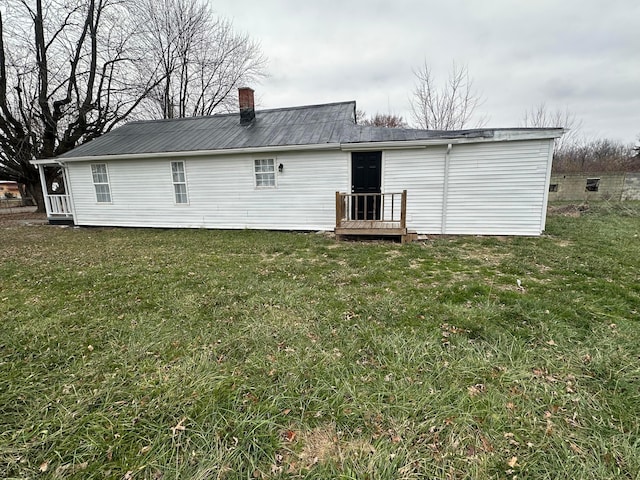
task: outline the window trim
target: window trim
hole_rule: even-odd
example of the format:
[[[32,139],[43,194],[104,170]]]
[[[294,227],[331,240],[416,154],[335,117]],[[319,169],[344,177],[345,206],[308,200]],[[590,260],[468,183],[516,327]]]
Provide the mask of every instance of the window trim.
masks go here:
[[[174,205],[179,206],[190,205],[190,199],[188,186],[187,175],[186,161],[182,160],[173,160],[169,162],[169,166],[173,190],[173,199]],[[184,181],[180,182],[175,181],[174,175],[173,164],[182,164],[182,173],[184,177]],[[178,193],[176,190],[176,185],[184,185],[186,198],[186,202],[178,202],[177,199]]]
[[[277,176],[277,159],[274,155],[273,157],[262,157],[253,159],[253,166],[254,188],[262,190],[265,189],[275,189],[278,187]],[[258,185],[258,174],[262,175],[269,174],[273,174],[273,185]],[[272,171],[257,171],[258,162],[267,161],[271,162]]]
[[[113,200],[112,193],[110,185],[110,178],[109,171],[107,163],[91,163],[90,166],[92,182],[94,186],[94,189],[96,201],[97,204],[112,204]],[[96,182],[94,168],[99,166],[104,166],[104,173],[106,176],[106,182]],[[100,185],[101,186],[105,185],[107,186],[109,201],[100,201],[98,191],[96,187]],[[103,172],[99,172],[100,175]]]

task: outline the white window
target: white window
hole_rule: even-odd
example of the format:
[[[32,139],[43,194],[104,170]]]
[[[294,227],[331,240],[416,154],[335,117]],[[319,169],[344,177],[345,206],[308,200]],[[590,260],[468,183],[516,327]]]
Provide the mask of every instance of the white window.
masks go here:
[[[106,164],[92,164],[91,166],[92,176],[96,194],[96,199],[98,203],[111,203],[111,196],[110,191],[109,178]]]
[[[171,164],[172,180],[174,188],[174,196],[176,204],[188,204],[188,197],[186,179],[185,169],[185,165],[183,161],[173,161]]]
[[[271,187],[272,188],[276,187],[275,159],[271,158],[269,159],[258,159],[254,160],[255,184],[257,188]]]

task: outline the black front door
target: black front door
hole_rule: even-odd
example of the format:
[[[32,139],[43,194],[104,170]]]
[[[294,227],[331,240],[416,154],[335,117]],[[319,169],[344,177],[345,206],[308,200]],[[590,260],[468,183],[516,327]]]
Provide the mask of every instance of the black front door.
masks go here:
[[[352,218],[355,220],[380,220],[380,212],[381,196],[376,194],[381,194],[381,160],[382,152],[352,152],[352,193],[357,194],[367,194],[360,196],[354,196],[352,204]]]

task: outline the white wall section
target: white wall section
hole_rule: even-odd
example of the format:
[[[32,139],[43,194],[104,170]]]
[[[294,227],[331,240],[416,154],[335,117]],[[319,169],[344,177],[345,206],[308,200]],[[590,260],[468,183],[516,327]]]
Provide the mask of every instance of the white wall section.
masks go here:
[[[451,155],[447,220],[444,233],[455,234],[539,235],[545,226],[540,213],[544,207],[545,193],[548,186],[547,174],[550,150],[553,141],[545,140],[532,141],[500,142],[474,145],[454,146]]]
[[[203,157],[174,157],[106,160],[102,157],[97,163],[108,163],[112,204],[97,204],[92,181],[90,162],[71,162],[66,165],[75,208],[75,224],[82,225],[238,229],[331,230],[335,227],[335,191],[350,192],[351,151],[316,151],[244,153]],[[544,228],[546,199],[553,139],[541,139],[453,144],[448,156],[450,164],[446,168],[447,144],[412,148],[383,150],[382,191],[387,193],[407,190],[407,228],[422,234],[539,235]],[[255,158],[275,158],[275,166],[283,164],[283,172],[276,171],[276,188],[255,188],[254,162]],[[190,202],[186,205],[175,204],[170,165],[171,160],[184,160]]]
[[[426,234],[487,234],[510,235],[539,235],[544,228],[545,193],[548,187],[548,174],[553,141],[539,140],[453,145],[449,154],[449,167],[446,169],[447,145],[413,150],[386,151],[383,176],[384,191],[400,191],[407,188],[407,225],[409,229]]]
[[[254,155],[234,155],[205,158],[190,158],[185,161],[189,194],[189,205],[175,204],[170,162],[179,158],[108,161],[112,199],[112,204],[97,204],[91,178],[91,162],[69,163],[67,167],[75,205],[75,224],[81,225],[240,229],[331,230],[335,227],[335,191],[347,191],[350,162],[348,152],[334,151],[330,152],[313,152],[283,153],[275,155],[276,165],[283,164],[283,173],[277,172],[277,188],[255,188],[254,180]]]

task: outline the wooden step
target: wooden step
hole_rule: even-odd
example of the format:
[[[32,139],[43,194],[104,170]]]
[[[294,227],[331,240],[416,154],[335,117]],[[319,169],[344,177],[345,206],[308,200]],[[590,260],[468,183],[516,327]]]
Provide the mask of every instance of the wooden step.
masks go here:
[[[409,243],[414,242],[418,240],[418,236],[417,232],[413,231],[407,231],[407,233],[406,234],[402,236],[402,243]]]

